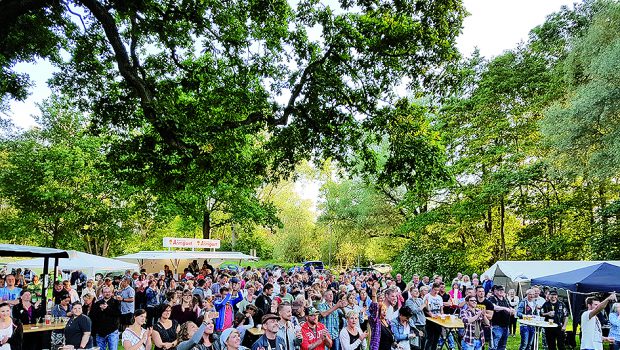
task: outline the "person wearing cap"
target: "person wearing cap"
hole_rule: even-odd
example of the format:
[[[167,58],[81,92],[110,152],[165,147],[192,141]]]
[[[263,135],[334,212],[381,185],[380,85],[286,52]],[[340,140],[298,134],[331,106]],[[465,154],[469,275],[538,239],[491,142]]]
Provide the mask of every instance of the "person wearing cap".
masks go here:
[[[284,339],[277,335],[279,330],[279,316],[274,314],[266,314],[261,319],[263,327],[264,333],[252,346],[252,350],[286,350],[286,345]]]
[[[508,337],[511,317],[514,317],[515,310],[511,308],[509,303],[505,296],[504,286],[496,285],[492,287],[493,296],[487,299],[493,304],[493,315],[491,320],[492,328],[492,341],[490,345],[490,350],[505,350]]]
[[[283,302],[287,302],[291,303],[294,300],[292,295],[288,293],[287,287],[285,281],[280,279],[279,284],[280,288],[279,293],[276,298],[278,298],[279,299],[278,304],[280,304]]]
[[[301,328],[302,337],[301,350],[315,350],[313,349],[324,350],[319,347],[322,347],[326,350],[332,347],[333,342],[329,332],[323,323],[318,322],[319,311],[313,307],[309,307],[306,321]]]
[[[245,350],[248,348],[241,346],[241,336],[238,330],[234,328],[228,328],[221,333],[220,340],[221,350]]]
[[[555,349],[564,350],[565,348],[565,332],[568,321],[568,309],[564,303],[558,300],[558,295],[557,290],[551,290],[549,294],[549,301],[545,302],[542,307],[541,313],[547,321],[552,321],[558,326],[554,327],[548,327],[544,329],[548,348],[550,350],[557,350]]]

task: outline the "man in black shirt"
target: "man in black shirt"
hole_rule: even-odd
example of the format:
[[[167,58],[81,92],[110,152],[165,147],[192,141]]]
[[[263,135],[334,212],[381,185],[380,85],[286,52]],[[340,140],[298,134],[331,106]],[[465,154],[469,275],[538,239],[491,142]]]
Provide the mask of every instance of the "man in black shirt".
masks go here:
[[[546,321],[553,321],[558,327],[553,327],[545,328],[546,339],[549,350],[565,350],[565,331],[568,319],[568,310],[564,304],[564,303],[558,300],[558,294],[556,290],[552,290],[549,295],[550,300],[545,302],[542,307],[542,316],[544,316]]]
[[[104,287],[102,290],[103,298],[94,304],[90,313],[91,321],[92,319],[93,331],[97,344],[101,350],[116,350],[118,345],[119,337],[119,320],[121,312],[120,309],[120,302],[112,297],[113,293],[110,287]]]
[[[511,317],[514,317],[514,309],[511,308],[509,303],[505,296],[505,292],[503,286],[499,285],[494,285],[492,289],[494,295],[488,299],[493,305],[492,330],[493,335],[492,342],[490,345],[490,350],[505,350],[507,342]]]
[[[494,312],[494,304],[487,300],[485,296],[485,292],[483,287],[479,285],[475,289],[476,300],[477,302],[476,307],[486,313],[487,319],[491,320],[493,316]],[[485,339],[488,339],[490,344],[492,338],[491,337],[491,327],[483,323],[483,330]]]
[[[263,292],[256,299],[254,305],[258,308],[258,312],[254,317],[255,324],[261,323],[261,317],[267,314],[272,313],[271,307],[272,301],[271,296],[273,293],[274,286],[270,283],[266,283],[263,288]]]

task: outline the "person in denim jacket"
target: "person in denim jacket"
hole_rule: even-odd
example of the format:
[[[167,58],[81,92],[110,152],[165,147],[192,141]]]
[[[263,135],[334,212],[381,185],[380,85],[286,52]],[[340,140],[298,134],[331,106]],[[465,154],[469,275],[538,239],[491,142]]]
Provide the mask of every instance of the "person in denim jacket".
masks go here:
[[[517,318],[522,319],[524,318],[524,315],[536,315],[536,302],[535,291],[532,289],[528,289],[526,292],[526,298],[520,301],[517,307]],[[520,328],[521,341],[520,343],[519,350],[527,350],[531,349],[533,344],[534,339],[535,327],[522,324],[521,323]]]
[[[403,306],[405,307],[400,308],[397,316],[391,320],[390,324],[394,339],[397,344],[399,349],[408,350],[410,347],[410,341],[420,335],[420,331],[416,328],[413,319],[412,321],[413,311],[407,306]]]

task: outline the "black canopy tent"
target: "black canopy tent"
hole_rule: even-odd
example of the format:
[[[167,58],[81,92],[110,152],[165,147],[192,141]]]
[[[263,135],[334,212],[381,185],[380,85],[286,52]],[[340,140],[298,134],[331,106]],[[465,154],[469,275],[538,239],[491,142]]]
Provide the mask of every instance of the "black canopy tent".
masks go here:
[[[54,275],[53,280],[56,280],[56,272],[59,258],[69,258],[68,251],[51,248],[40,247],[9,244],[0,244],[0,256],[7,257],[25,257],[36,258],[40,257],[44,258],[42,294],[46,297],[46,293],[49,286],[48,272],[49,268],[49,259],[54,258]]]

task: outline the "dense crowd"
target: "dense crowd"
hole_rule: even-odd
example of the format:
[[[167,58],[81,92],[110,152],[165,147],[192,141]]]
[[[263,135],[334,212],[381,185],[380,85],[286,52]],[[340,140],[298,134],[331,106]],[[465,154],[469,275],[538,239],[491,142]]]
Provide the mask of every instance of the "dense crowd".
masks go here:
[[[68,345],[78,349],[98,348],[116,350],[120,341],[125,350],[167,349],[188,350],[238,350],[245,347],[254,350],[313,350],[321,347],[334,350],[434,350],[444,346],[449,348],[505,350],[508,336],[520,336],[520,350],[533,350],[535,327],[522,322],[517,333],[517,321],[540,317],[554,326],[545,328],[543,343],[548,350],[565,350],[564,338],[570,312],[554,290],[528,289],[521,301],[512,288],[506,293],[503,286],[493,284],[490,278],[458,274],[446,283],[441,276],[415,276],[407,283],[401,276],[371,272],[348,271],[338,274],[311,269],[288,272],[278,268],[272,270],[249,268],[241,271],[219,270],[205,262],[200,268],[196,260],[176,278],[167,265],[162,272],[153,274],[127,272],[122,276],[91,281],[80,271],[74,271],[66,281],[55,281],[51,299],[46,303],[39,278],[29,270],[17,271],[0,280],[0,350],[41,349],[45,341],[50,341],[53,348]],[[614,304],[608,318],[612,328],[608,337],[602,336],[599,314],[616,295],[612,294],[602,302],[594,298],[587,299],[587,310],[581,315],[582,349],[602,350],[603,340],[611,342],[620,350],[620,304]],[[64,329],[52,331],[50,340],[39,336],[22,336],[23,326],[42,322],[45,317],[67,321]],[[462,321],[458,333],[441,324],[445,319]]]

